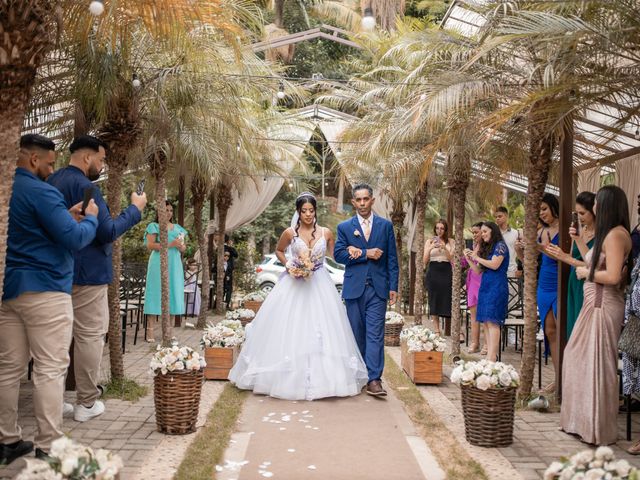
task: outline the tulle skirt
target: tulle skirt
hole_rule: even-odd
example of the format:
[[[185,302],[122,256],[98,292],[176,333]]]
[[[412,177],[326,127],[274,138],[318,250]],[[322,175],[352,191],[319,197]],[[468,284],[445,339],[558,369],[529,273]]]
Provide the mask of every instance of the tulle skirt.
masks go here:
[[[236,363],[230,372],[229,379],[239,388],[278,398],[293,400],[310,400],[327,397],[336,397],[358,395],[368,379],[367,370],[357,346],[347,317],[346,310],[336,289],[326,270],[320,269],[308,280],[294,279],[287,275],[280,279],[263,304],[247,332],[247,337]]]

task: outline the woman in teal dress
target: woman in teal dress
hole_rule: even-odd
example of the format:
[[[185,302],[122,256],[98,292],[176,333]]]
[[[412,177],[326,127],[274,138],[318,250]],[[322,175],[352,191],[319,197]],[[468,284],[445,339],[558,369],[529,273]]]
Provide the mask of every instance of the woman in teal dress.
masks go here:
[[[579,194],[576,198],[575,210],[578,215],[578,219],[581,227],[576,235],[572,235],[573,241],[572,243],[571,254],[563,251],[556,245],[548,245],[545,250],[546,253],[560,261],[569,264],[571,268],[568,285],[567,314],[567,341],[570,337],[583,304],[583,288],[584,280],[579,280],[576,275],[576,267],[587,265],[584,261],[584,257],[593,244],[595,217],[593,209],[596,194],[586,191]]]
[[[166,200],[166,209],[168,217],[168,259],[170,316],[185,314],[184,293],[184,275],[181,254],[186,249],[185,240],[187,231],[179,225],[171,222],[173,212],[173,208],[170,202]],[[157,316],[152,320],[148,318],[146,338],[148,342],[155,342],[153,328],[158,316],[162,314],[161,302],[160,248],[159,226],[157,221],[149,224],[145,232],[144,241],[146,246],[151,252],[148,263],[144,308],[144,314]]]

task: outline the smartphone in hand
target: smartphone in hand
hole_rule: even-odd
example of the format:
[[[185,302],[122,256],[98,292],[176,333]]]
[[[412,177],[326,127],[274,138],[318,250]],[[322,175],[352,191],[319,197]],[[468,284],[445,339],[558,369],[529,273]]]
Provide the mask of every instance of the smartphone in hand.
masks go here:
[[[579,235],[579,230],[580,226],[577,212],[574,211],[573,213],[572,211],[571,227],[575,229],[577,235],[578,233]]]
[[[81,210],[81,214],[85,216],[85,210],[90,201],[90,200],[94,198],[95,186],[91,186],[84,189],[83,200]]]
[[[138,184],[136,190],[136,194],[138,195],[142,195],[144,192],[145,185],[146,181],[147,180],[143,178]]]

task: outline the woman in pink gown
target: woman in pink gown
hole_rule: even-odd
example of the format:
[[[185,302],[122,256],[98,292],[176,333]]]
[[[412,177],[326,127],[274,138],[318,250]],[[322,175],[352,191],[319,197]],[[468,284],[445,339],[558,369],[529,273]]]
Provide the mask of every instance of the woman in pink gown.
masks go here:
[[[467,306],[470,316],[471,336],[471,340],[468,353],[476,353],[480,351],[480,325],[476,320],[478,298],[478,294],[481,282],[482,273],[476,273],[472,268],[468,268],[466,280]],[[478,222],[471,227],[471,231],[473,236],[473,248],[476,252],[479,244],[482,222]],[[463,267],[469,266],[467,258],[463,257],[461,260]]]
[[[585,278],[584,291],[584,302],[572,334],[564,352],[563,373],[563,393],[561,413],[561,427],[565,432],[578,435],[586,444],[607,445],[617,442],[618,384],[617,366],[618,362],[618,342],[624,318],[624,291],[631,269],[631,240],[629,232],[629,219],[626,196],[620,188],[609,184],[598,191],[594,208],[596,217],[594,243],[585,260],[589,266],[576,268],[576,274],[579,279]],[[571,235],[575,236],[575,230],[571,229]]]

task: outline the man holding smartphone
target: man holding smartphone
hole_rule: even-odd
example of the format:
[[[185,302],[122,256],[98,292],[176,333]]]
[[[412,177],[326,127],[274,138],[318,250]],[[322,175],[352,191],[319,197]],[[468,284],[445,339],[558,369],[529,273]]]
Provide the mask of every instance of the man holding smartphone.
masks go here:
[[[98,378],[103,351],[104,337],[108,330],[109,316],[107,289],[113,278],[112,263],[112,243],[141,220],[141,214],[148,202],[144,193],[131,193],[131,205],[121,212],[116,218],[112,218],[108,208],[99,188],[91,182],[97,181],[104,167],[107,145],[96,137],[86,135],[75,138],[69,148],[71,153],[69,165],[52,174],[47,181],[62,193],[68,207],[91,197],[99,207],[98,224],[95,241],[75,254],[73,289],[72,293],[74,316],[73,336],[74,340],[74,370],[77,394],[76,406],[64,404],[64,414],[73,414],[76,421],[83,422],[102,414],[105,410],[104,403],[99,400]]]

